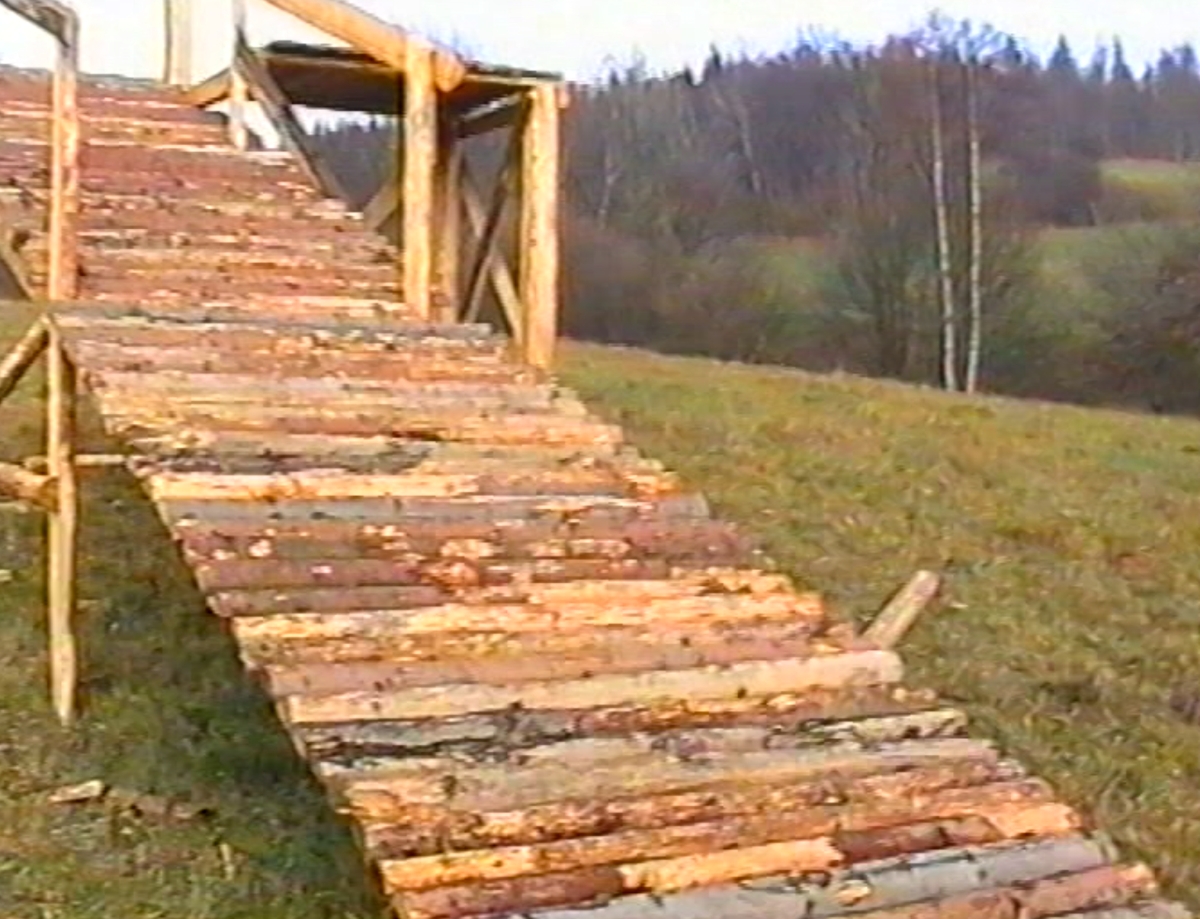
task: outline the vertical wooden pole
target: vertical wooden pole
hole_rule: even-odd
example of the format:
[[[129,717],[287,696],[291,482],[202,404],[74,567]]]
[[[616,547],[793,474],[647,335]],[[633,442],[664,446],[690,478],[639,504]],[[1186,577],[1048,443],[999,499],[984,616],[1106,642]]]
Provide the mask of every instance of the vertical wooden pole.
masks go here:
[[[233,26],[234,31],[230,67],[229,126],[231,142],[236,149],[244,151],[248,149],[249,139],[246,117],[249,100],[249,87],[240,67],[238,49],[244,41],[248,43],[246,35],[247,25],[246,0],[232,0]]]
[[[432,311],[431,290],[433,276],[432,261],[433,211],[438,125],[432,50],[418,42],[409,42],[405,51],[403,143],[402,220],[402,285],[404,301],[415,316],[423,320],[430,320]]]
[[[80,190],[79,161],[81,128],[78,107],[78,28],[72,27],[60,38],[52,94],[53,121],[51,132],[51,205],[49,217],[49,264],[47,295],[51,301],[69,300],[76,296],[78,269],[77,238]]]
[[[531,89],[529,114],[525,123],[522,150],[521,185],[522,192],[519,251],[519,290],[524,309],[524,359],[537,368],[549,368],[553,362],[558,329],[559,295],[559,230],[560,130],[559,88],[551,83]]]
[[[462,236],[464,207],[462,191],[463,163],[463,146],[457,135],[456,124],[444,124],[440,133],[435,173],[436,233],[433,274],[434,300],[433,319],[438,322],[455,323],[461,315],[462,299],[460,268],[463,240]]]
[[[191,84],[193,76],[192,54],[193,50],[193,34],[192,5],[191,0],[164,0],[165,31],[164,81],[170,85],[187,86]]]
[[[74,630],[78,503],[75,460],[76,377],[74,368],[63,348],[59,332],[52,327],[48,353],[47,447],[48,473],[55,480],[56,502],[48,517],[48,601],[51,693],[56,714],[64,725],[70,725],[75,719],[78,660]]]

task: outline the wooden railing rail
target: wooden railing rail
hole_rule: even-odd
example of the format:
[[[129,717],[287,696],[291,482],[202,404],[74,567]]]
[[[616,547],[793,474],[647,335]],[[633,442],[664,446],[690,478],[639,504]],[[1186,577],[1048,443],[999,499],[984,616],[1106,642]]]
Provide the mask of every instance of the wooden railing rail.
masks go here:
[[[51,146],[51,180],[49,226],[49,270],[46,296],[51,301],[71,300],[76,296],[78,271],[78,224],[81,192],[79,171],[81,132],[78,99],[79,67],[79,17],[71,7],[57,0],[0,0],[0,5],[50,34],[56,42],[57,58],[53,76]]]

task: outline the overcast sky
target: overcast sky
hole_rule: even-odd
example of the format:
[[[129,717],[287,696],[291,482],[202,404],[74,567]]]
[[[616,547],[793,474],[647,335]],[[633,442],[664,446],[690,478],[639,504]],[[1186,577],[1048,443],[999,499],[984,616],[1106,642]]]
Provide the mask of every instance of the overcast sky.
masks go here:
[[[931,4],[920,0],[358,0],[361,6],[381,16],[464,46],[474,55],[490,61],[564,72],[575,80],[596,76],[608,60],[628,60],[636,50],[657,70],[700,61],[713,41],[723,47],[776,50],[803,27],[830,28],[853,40],[875,39],[919,22]],[[1120,34],[1133,61],[1152,59],[1161,47],[1200,39],[1200,4],[1194,0],[943,0],[940,6],[947,14],[985,21],[1028,40],[1037,52],[1044,53],[1060,33],[1067,34],[1084,60],[1096,41]],[[142,76],[157,76],[161,66],[162,0],[73,0],[85,23],[84,64],[87,71]],[[194,0],[198,32],[197,69],[202,77],[222,67],[229,28],[229,0]],[[46,66],[51,59],[51,47],[35,30],[0,9],[0,62],[25,66]],[[249,0],[253,39],[319,39],[260,0]]]

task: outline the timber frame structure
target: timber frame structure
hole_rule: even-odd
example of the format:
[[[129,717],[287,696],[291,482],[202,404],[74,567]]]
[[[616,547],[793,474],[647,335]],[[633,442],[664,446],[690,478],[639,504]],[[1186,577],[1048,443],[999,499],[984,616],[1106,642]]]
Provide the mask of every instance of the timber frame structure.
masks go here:
[[[966,714],[907,684],[896,645],[939,589],[936,575],[921,572],[862,634],[776,571],[757,545],[548,374],[556,332],[560,84],[554,76],[470,62],[338,0],[262,0],[343,42],[343,48],[248,43],[244,0],[236,0],[229,68],[192,86],[190,2],[164,0],[167,55],[162,81],[80,75],[77,17],[61,0],[0,0],[56,38],[54,74],[0,67],[0,258],[28,297],[49,305],[0,364],[0,403],[42,358],[47,378],[45,455],[0,465],[0,495],[47,514],[49,674],[54,710],[64,725],[76,720],[75,572],[80,480],[88,467],[121,466],[137,479],[248,672],[270,699],[283,729],[355,836],[395,914],[410,919],[965,919],[1192,919],[1190,910],[1164,899],[1148,866],[1130,862],[1020,763],[968,732]],[[361,212],[346,206],[336,176],[314,155],[295,106],[400,116],[397,173]],[[81,455],[76,445],[77,397],[87,397],[121,455]],[[500,163],[494,188],[481,183],[469,140],[507,130],[507,139],[482,151]],[[257,102],[287,149],[259,149],[245,115]],[[205,110],[225,100],[229,117]]]
[[[399,118],[401,141],[394,176],[381,187],[363,212],[369,226],[382,233],[391,228],[402,252],[402,299],[415,313],[435,322],[476,322],[489,289],[519,352],[533,366],[550,367],[557,334],[559,271],[558,244],[560,113],[569,98],[558,75],[471,62],[338,0],[260,0],[348,44],[349,49],[278,42],[254,49],[246,36],[246,0],[234,0],[234,48],[230,67],[189,90],[188,98],[200,107],[229,103],[231,139],[239,150],[247,147],[246,105],[256,100],[283,142],[300,160],[313,182],[331,197],[345,197],[336,178],[311,147],[291,107],[298,105],[333,111]],[[167,0],[169,31],[166,77],[186,83],[191,52],[188,36],[190,0]],[[507,131],[506,153],[492,188],[483,188],[463,148],[472,137]],[[512,204],[517,207],[515,246],[504,247],[501,239]],[[516,269],[505,259],[505,248],[515,251]]]

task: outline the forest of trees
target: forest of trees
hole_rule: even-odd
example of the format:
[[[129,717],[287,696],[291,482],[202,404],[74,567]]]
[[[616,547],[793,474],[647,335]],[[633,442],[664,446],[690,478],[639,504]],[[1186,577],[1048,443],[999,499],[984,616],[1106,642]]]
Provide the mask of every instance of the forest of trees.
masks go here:
[[[1026,51],[1018,39],[985,28],[932,16],[924,29],[865,47],[813,37],[773,56],[753,59],[712,52],[702,70],[659,75],[635,64],[594,85],[576,87],[566,123],[565,326],[574,337],[740,360],[857,372],[959,388],[1179,411],[1200,411],[1200,219],[1193,219],[1187,197],[1107,180],[1114,163],[1129,168],[1200,165],[1200,62],[1190,45],[1163,52],[1156,63],[1136,73],[1117,39],[1081,60],[1064,39],[1045,62]],[[361,203],[371,196],[393,158],[394,128],[379,124],[322,129],[318,139]],[[1047,240],[1056,233],[1080,242],[1070,284],[1048,255]]]

